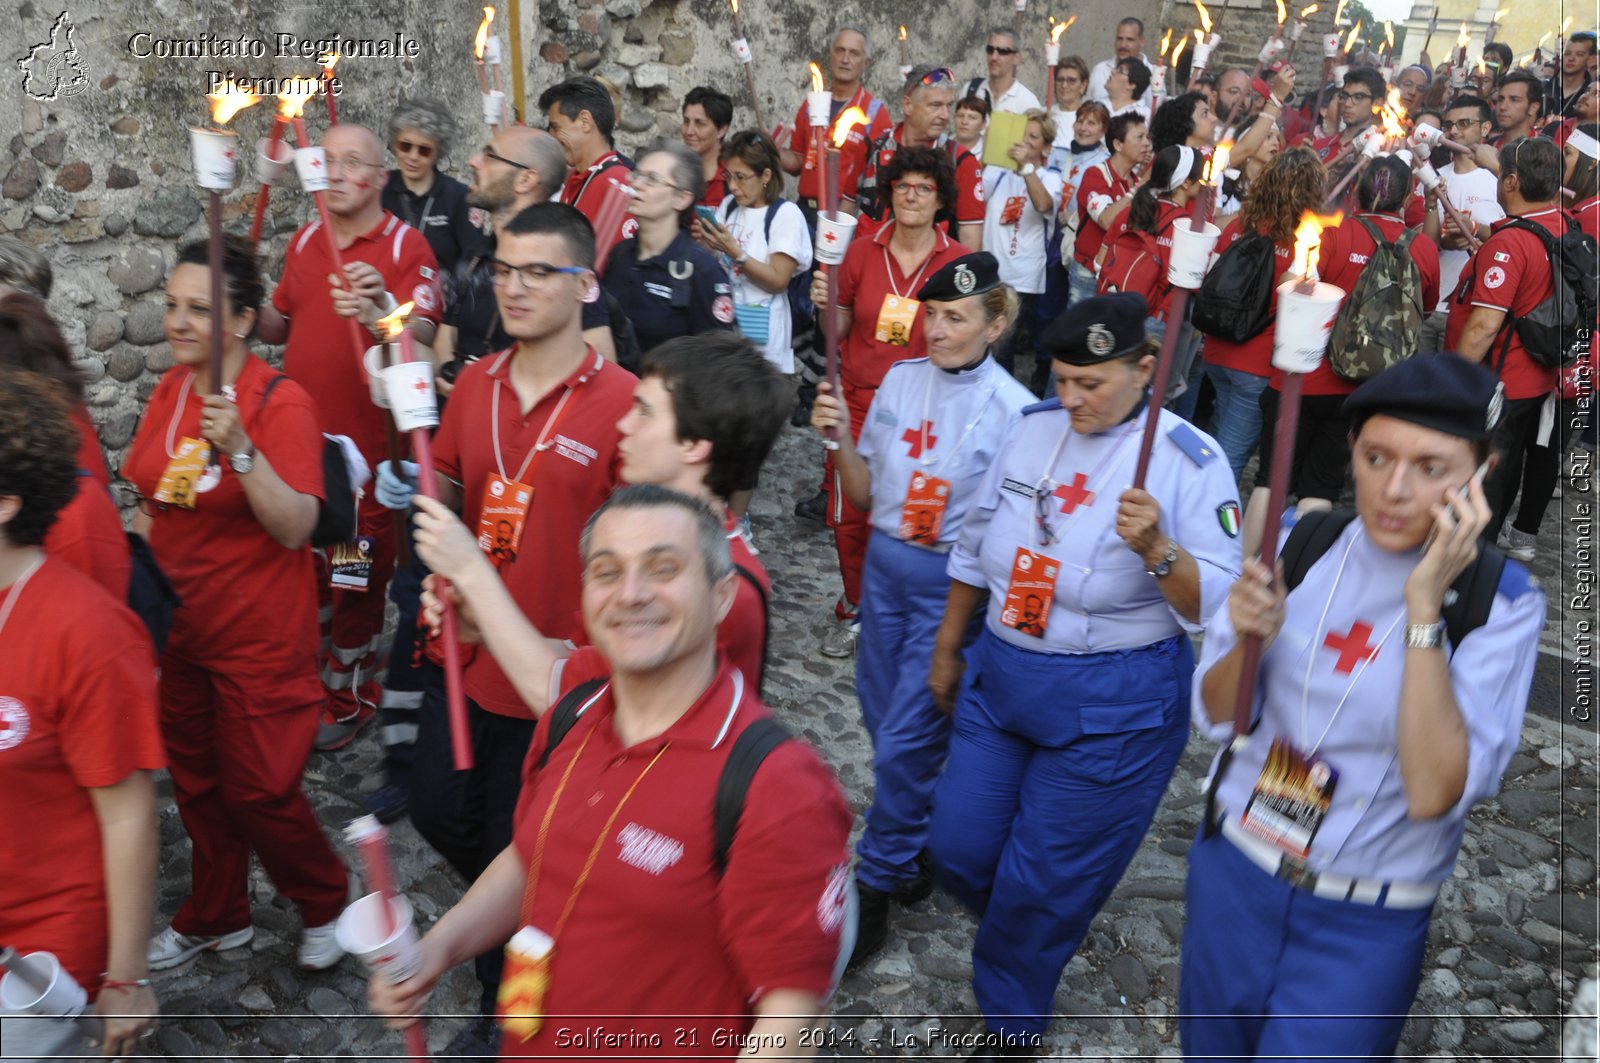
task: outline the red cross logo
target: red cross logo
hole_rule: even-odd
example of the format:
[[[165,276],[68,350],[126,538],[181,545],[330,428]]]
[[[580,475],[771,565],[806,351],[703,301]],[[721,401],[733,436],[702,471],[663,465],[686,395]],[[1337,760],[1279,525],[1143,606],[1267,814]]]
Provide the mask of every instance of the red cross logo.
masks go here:
[[[1340,655],[1334,667],[1336,672],[1350,674],[1361,660],[1375,658],[1379,647],[1368,645],[1367,641],[1373,631],[1373,625],[1365,622],[1355,622],[1347,634],[1340,636],[1330,631],[1325,638],[1323,646],[1334,650]]]
[[[937,437],[932,434],[933,421],[923,421],[919,428],[908,428],[902,436],[902,440],[909,445],[909,457],[915,459],[921,457],[925,448],[931,451],[937,442]]]
[[[320,169],[322,165],[322,160],[318,157],[314,156],[310,159],[309,164],[310,168],[315,169]]]
[[[0,750],[10,749],[21,743],[28,735],[31,724],[28,712],[20,701],[9,697],[0,697]]]
[[[420,393],[426,393],[429,389],[429,385],[427,381],[419,377],[413,384],[413,389]]]
[[[838,236],[831,230],[824,233],[822,238],[830,244],[837,241]]]
[[[1053,496],[1061,499],[1061,511],[1066,514],[1072,514],[1079,505],[1092,506],[1096,496],[1095,492],[1086,490],[1087,477],[1082,473],[1076,473],[1072,484],[1059,486],[1052,492]]]

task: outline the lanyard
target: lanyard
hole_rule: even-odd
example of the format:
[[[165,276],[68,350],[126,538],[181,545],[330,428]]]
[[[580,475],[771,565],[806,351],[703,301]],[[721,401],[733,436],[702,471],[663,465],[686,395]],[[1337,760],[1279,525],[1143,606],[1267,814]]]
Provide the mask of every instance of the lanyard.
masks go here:
[[[547,450],[553,445],[549,440],[552,432],[573,393],[573,385],[566,385],[563,395],[542,428],[533,447],[527,452],[515,477],[507,477],[499,436],[499,414],[502,383],[497,377],[492,393],[491,436],[497,469],[502,479],[509,479],[519,483],[526,483],[523,479],[535,457]]]
[[[887,243],[883,248],[883,255],[888,282],[895,296],[901,298],[905,298],[905,294],[896,283],[894,277],[894,264],[891,260],[888,250]],[[937,250],[937,233],[934,249],[930,251],[915,275],[911,277],[906,291],[914,293],[918,290],[920,279],[929,266]]]
[[[918,429],[921,439],[919,464],[925,469],[934,463],[928,438],[930,429],[929,414],[932,385],[936,373],[944,372],[930,362],[928,366],[928,374],[925,387],[922,414]],[[976,415],[968,422],[959,438],[938,460],[938,468],[942,469],[949,458],[956,453],[980,421],[990,402],[998,391],[999,383],[995,382],[974,409]]]
[[[187,398],[191,389],[195,374],[192,370],[185,380],[177,399],[175,409],[166,434],[165,445],[169,459],[176,457],[175,448],[175,433],[184,413]]]
[[[612,161],[619,161],[619,158],[615,152],[609,152],[590,167],[586,176],[571,202],[575,204],[580,201],[594,178],[609,168]]]
[[[1037,530],[1044,531],[1045,519],[1043,515],[1047,504],[1043,501],[1049,494],[1047,486],[1053,484],[1060,486],[1051,475],[1072,431],[1069,417],[1069,422],[1041,473],[1041,477],[1034,487],[1041,527]],[[1122,436],[1087,476],[1084,485],[1085,491],[1118,455],[1140,422],[1136,418],[1123,431]],[[1055,542],[1063,541],[1066,529],[1075,521],[1085,506],[1079,506],[1070,513],[1061,533],[1050,533]],[[1041,541],[1041,546],[1050,545]]]
[[[41,554],[21,577],[13,584],[4,601],[0,606],[0,633],[4,628],[15,605],[27,583],[43,564],[45,557]]]

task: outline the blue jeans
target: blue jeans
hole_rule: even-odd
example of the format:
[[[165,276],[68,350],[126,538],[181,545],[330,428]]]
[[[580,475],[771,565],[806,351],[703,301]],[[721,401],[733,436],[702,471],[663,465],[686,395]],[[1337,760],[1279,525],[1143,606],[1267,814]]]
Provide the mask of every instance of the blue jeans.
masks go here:
[[[1258,401],[1270,378],[1208,363],[1205,368],[1206,375],[1212,380],[1216,391],[1216,401],[1214,419],[1215,436],[1229,462],[1234,478],[1238,480],[1258,441],[1261,428],[1261,415]]]
[[[1093,271],[1085,268],[1074,259],[1069,261],[1068,268],[1070,292],[1070,302],[1074,303],[1092,297],[1096,294],[1097,279]]]

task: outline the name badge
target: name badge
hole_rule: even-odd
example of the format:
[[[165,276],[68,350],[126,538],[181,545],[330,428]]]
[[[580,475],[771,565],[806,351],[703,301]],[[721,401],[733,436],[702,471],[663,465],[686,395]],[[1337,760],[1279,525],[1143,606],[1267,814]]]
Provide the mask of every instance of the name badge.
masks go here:
[[[931,547],[938,544],[950,496],[950,481],[915,471],[911,476],[903,505],[898,535],[905,542]]]
[[[877,319],[875,337],[878,342],[898,347],[909,347],[912,330],[921,304],[917,299],[890,294],[885,297]]]
[[[372,565],[373,538],[369,536],[358,536],[354,541],[336,545],[329,556],[330,572],[330,585],[337,590],[365,591],[369,587]]]
[[[1293,860],[1303,862],[1307,856],[1313,840],[1327,814],[1339,774],[1325,759],[1303,753],[1281,736],[1276,736],[1241,819],[1242,829],[1276,846]]]
[[[520,547],[520,541],[529,511],[533,490],[531,486],[501,477],[498,473],[491,473],[485,485],[478,523],[478,544],[497,569],[514,560]]]
[[[1040,640],[1044,637],[1059,572],[1059,564],[1055,559],[1020,546],[1017,551],[1000,618],[1001,624]]]
[[[171,458],[158,483],[154,497],[156,501],[192,511],[196,504],[196,496],[211,489],[220,477],[220,471],[209,467],[210,447],[205,441],[191,437],[183,437],[179,443],[175,455]]]

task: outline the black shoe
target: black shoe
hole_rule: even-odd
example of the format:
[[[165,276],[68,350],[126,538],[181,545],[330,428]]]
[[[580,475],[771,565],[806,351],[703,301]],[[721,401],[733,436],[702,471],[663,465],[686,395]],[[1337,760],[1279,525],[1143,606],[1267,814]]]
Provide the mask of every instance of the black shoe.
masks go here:
[[[408,805],[409,786],[403,783],[389,782],[367,795],[363,802],[365,809],[381,822],[387,824],[400,818],[406,813]]]
[[[917,855],[918,872],[917,877],[903,884],[893,892],[894,900],[904,906],[910,906],[925,900],[931,893],[934,887],[934,879],[931,859],[924,850]]]
[[[498,1059],[500,1037],[498,1028],[493,1018],[484,1014],[470,1020],[455,1036],[437,1058],[479,1058]]]
[[[853,970],[883,947],[887,940],[890,894],[856,882],[858,897],[858,924],[855,946],[845,970]]]
[[[812,497],[801,501],[794,508],[794,515],[799,518],[813,521],[820,524],[826,524],[827,504],[826,492],[819,491]]]

